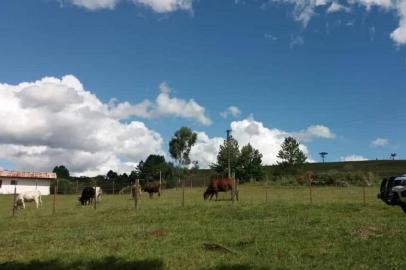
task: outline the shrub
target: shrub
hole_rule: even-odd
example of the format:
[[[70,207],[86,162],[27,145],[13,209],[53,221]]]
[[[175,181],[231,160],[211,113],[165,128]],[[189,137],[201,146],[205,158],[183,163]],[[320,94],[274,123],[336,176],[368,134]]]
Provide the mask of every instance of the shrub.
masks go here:
[[[69,180],[61,178],[59,178],[58,181],[58,194],[75,194],[76,190],[76,187],[74,183]],[[53,194],[54,194],[54,188],[56,184],[56,181],[52,181],[51,185],[50,186],[50,193]]]

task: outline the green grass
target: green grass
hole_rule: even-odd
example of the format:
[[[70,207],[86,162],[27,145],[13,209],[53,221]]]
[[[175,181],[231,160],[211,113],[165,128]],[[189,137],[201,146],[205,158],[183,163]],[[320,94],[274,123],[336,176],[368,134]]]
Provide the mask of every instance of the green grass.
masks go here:
[[[18,211],[14,218],[11,214],[12,196],[0,196],[0,269],[204,269],[406,269],[405,251],[406,237],[406,215],[397,207],[389,207],[376,199],[377,187],[365,189],[367,205],[363,204],[362,188],[353,187],[345,188],[325,187],[313,188],[313,203],[309,204],[309,189],[305,187],[268,187],[253,185],[240,185],[240,202],[233,205],[223,193],[219,201],[203,202],[202,197],[202,188],[185,189],[185,207],[181,206],[181,190],[165,190],[161,198],[148,199],[144,194],[137,212],[128,195],[116,195],[104,196],[96,211],[90,207],[82,207],[77,204],[77,196],[57,196],[56,214],[52,217],[52,196],[43,197],[44,205],[39,211],[31,204],[24,210]],[[228,249],[206,250],[204,243],[216,243]]]

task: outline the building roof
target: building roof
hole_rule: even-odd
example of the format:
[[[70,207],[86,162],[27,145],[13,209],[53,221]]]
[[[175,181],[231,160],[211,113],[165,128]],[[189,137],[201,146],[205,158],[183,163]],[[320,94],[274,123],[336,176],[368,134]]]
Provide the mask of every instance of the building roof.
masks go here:
[[[56,179],[56,177],[57,177],[55,173],[45,172],[22,172],[16,171],[0,170],[0,177],[15,178],[35,179],[50,179],[48,180]]]

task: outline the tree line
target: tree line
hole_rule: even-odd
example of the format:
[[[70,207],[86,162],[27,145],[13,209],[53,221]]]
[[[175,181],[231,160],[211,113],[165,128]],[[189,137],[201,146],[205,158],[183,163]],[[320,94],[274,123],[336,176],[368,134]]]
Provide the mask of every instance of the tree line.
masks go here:
[[[169,153],[171,157],[175,162],[167,161],[164,156],[155,154],[150,154],[146,159],[139,162],[136,168],[128,174],[124,173],[120,174],[112,170],[108,171],[105,175],[99,175],[95,177],[79,177],[71,176],[69,170],[63,165],[56,166],[52,171],[56,173],[59,180],[58,189],[60,193],[75,193],[77,190],[86,185],[92,185],[95,183],[108,193],[116,193],[125,191],[130,186],[138,179],[143,183],[162,179],[164,185],[169,188],[175,187],[177,182],[190,176],[197,173],[199,169],[199,163],[195,160],[191,160],[190,153],[197,140],[197,134],[187,127],[182,127],[175,132],[169,143]],[[231,172],[241,183],[251,181],[259,181],[263,180],[265,175],[262,162],[263,155],[250,144],[245,145],[240,148],[238,141],[229,135],[220,146],[215,163],[210,164],[210,178],[228,177],[229,166]],[[277,164],[280,169],[277,173],[292,173],[302,164],[306,162],[307,157],[300,148],[300,144],[292,137],[286,137],[277,156],[281,161]]]

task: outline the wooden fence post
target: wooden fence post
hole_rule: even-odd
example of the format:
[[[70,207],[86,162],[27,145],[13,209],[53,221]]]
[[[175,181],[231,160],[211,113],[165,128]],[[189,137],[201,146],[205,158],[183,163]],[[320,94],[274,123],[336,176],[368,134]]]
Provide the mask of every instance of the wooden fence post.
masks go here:
[[[159,191],[160,193],[158,194],[162,195],[162,172],[160,171],[159,186]]]
[[[185,180],[182,180],[182,208],[185,204]]]
[[[76,181],[76,194],[78,194],[78,178]]]
[[[134,206],[135,210],[138,210],[138,202],[139,198],[138,197],[139,193],[138,193],[140,188],[139,183],[139,179],[137,179],[134,186],[135,186],[134,189]]]
[[[265,201],[267,204],[268,200],[268,190],[265,190]]]
[[[365,185],[362,186],[363,196],[363,205],[366,206],[366,194]]]
[[[97,184],[97,180],[95,177],[94,184],[94,210],[96,210],[97,206],[96,207],[97,203],[97,194],[96,190]]]
[[[115,181],[113,178],[113,191],[112,192],[114,196],[115,193]]]
[[[58,177],[56,180],[56,184],[54,185],[53,204],[53,209],[52,214],[55,215],[56,209],[56,195],[58,191]]]
[[[312,180],[309,176],[309,195],[310,203],[311,205],[313,201],[312,192]]]
[[[16,205],[16,185],[14,189],[13,201],[13,205],[12,212],[13,216],[15,215]]]

